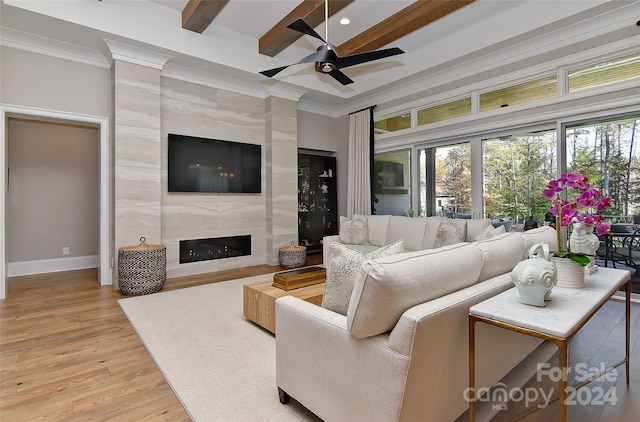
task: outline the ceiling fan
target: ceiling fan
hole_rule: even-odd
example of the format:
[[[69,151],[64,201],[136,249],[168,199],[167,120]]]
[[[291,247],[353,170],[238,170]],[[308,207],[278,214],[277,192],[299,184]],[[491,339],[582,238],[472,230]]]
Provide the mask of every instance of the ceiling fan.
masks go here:
[[[315,70],[322,73],[328,74],[343,85],[347,85],[355,82],[342,72],[341,69],[348,67],[404,53],[404,51],[397,47],[354,54],[343,57],[339,57],[336,47],[328,42],[328,0],[325,0],[325,37],[324,39],[302,19],[297,20],[286,27],[318,39],[324,43],[318,47],[316,52],[308,56],[293,64],[259,72],[268,77],[272,77],[290,66],[299,64],[315,62]]]

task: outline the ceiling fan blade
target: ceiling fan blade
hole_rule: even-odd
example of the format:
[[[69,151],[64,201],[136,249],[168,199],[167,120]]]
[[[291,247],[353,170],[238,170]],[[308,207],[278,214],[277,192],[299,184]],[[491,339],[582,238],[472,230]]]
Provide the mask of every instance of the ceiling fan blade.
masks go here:
[[[310,36],[314,37],[326,44],[326,41],[312,28],[302,19],[298,19],[287,26],[289,28]]]
[[[356,54],[338,58],[336,64],[338,68],[343,68],[368,62],[404,53],[404,51],[396,47],[392,48],[367,52]]]
[[[280,67],[271,69],[270,70],[260,71],[259,73],[271,78],[283,70],[289,67],[291,65],[287,65],[287,66]]]
[[[324,49],[322,45],[317,51],[305,57],[299,61],[290,65],[285,66],[258,72],[268,77],[272,77],[288,67],[299,64],[315,62],[324,62],[329,60],[334,62],[335,58],[335,54],[330,50]]]
[[[355,82],[346,75],[339,70],[337,69],[336,69],[332,71],[327,74],[331,76],[343,85],[347,85],[352,83]]]

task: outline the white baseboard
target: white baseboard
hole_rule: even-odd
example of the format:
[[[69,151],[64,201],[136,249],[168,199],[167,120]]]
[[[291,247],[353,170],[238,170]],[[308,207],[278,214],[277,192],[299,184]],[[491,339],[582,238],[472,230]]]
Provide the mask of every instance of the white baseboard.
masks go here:
[[[99,267],[99,255],[92,256],[72,257],[66,258],[29,261],[15,262],[8,262],[7,267],[8,277],[47,273]]]

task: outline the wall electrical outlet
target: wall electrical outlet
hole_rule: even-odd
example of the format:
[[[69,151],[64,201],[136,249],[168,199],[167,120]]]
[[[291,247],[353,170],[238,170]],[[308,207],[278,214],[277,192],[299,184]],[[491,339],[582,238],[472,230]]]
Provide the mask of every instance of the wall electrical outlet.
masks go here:
[[[63,255],[69,255],[70,251],[69,247],[63,247]]]

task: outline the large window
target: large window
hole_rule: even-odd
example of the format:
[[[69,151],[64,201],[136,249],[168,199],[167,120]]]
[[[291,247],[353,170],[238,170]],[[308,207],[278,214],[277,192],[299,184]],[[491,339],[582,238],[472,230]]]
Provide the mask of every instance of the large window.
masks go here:
[[[633,215],[640,215],[640,152],[638,146],[640,138],[640,116],[569,126],[566,129],[567,168],[571,172],[578,172],[588,177],[592,186],[602,190],[612,198],[612,206],[608,211],[612,214],[608,217],[615,222],[633,222]]]
[[[374,171],[375,175],[373,195],[375,212],[376,214],[413,216],[413,212],[411,206],[411,154],[410,150],[396,151],[376,154],[374,160]]]
[[[512,221],[511,226],[512,230],[521,228],[524,222],[529,216],[533,216],[539,223],[544,222],[544,217],[550,206],[550,201],[544,198],[542,193],[549,180],[555,178],[557,173],[557,144],[555,131],[545,131],[535,133],[521,134],[490,139],[485,139],[482,144],[483,176],[483,189],[484,211],[487,217],[498,219],[507,219]]]
[[[472,216],[471,195],[471,150],[470,143],[463,143],[454,145],[423,149],[419,150],[420,162],[420,205],[419,216],[440,215],[450,217]]]

